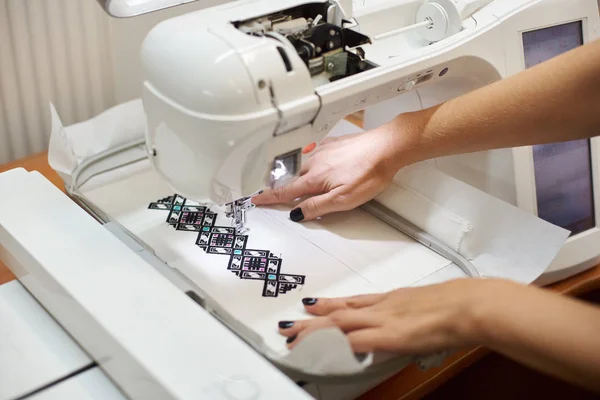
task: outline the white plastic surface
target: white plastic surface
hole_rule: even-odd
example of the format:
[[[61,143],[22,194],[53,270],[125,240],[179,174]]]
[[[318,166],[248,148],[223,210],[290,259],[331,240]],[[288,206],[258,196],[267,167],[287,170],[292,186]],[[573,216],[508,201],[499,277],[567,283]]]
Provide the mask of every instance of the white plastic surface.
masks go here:
[[[111,16],[118,17],[131,17],[183,4],[198,1],[196,0],[98,0],[100,3]]]
[[[263,281],[241,280],[227,270],[229,257],[207,254],[195,245],[198,233],[177,231],[166,223],[168,212],[148,209],[148,204],[173,193],[152,170],[86,193],[86,197],[137,236],[155,251],[157,255],[172,267],[177,269],[203,289],[235,318],[259,334],[269,351],[280,356],[287,354],[285,341],[277,331],[277,321],[307,318],[301,303],[302,297],[342,296],[386,291],[398,287],[411,285],[451,263],[361,210],[356,210],[310,223],[296,224],[289,220],[289,206],[252,210],[249,215],[250,231],[246,249],[267,249],[277,256],[283,257],[282,272],[307,276],[305,285],[273,298],[262,297]],[[231,222],[225,217],[222,209],[213,207],[213,211],[220,213],[215,226],[230,226]]]
[[[99,367],[95,367],[57,384],[26,399],[31,400],[128,400],[102,371]]]
[[[409,24],[429,16],[440,23],[430,31],[438,41],[434,46],[414,32],[390,37],[362,46],[368,59],[380,67],[322,85],[317,76],[313,80],[293,48],[283,39],[251,36],[235,28],[234,23],[304,4],[302,0],[285,0],[273,5],[267,1],[242,1],[187,14],[161,23],[151,31],[144,43],[141,56],[145,67],[143,102],[148,116],[147,146],[156,169],[175,191],[194,200],[222,204],[254,193],[267,186],[274,157],[300,148],[323,137],[339,120],[354,111],[398,95],[399,84],[406,92],[424,83],[422,75],[437,76],[445,67],[460,68],[470,56],[483,66],[483,76],[501,75],[505,62],[502,52],[489,52],[487,44],[501,39],[507,33],[491,13],[479,19],[477,25],[468,23],[469,16],[490,0],[442,0],[425,6],[423,16],[416,9]],[[414,0],[406,2],[390,2],[389,10],[381,9],[371,12],[378,16],[386,12],[404,13],[422,2]],[[366,12],[357,18],[357,30],[366,35],[382,34],[375,29],[370,32],[362,28],[360,19],[374,17]],[[532,4],[535,0],[498,0],[517,8]],[[285,50],[293,68],[288,72],[277,48]]]
[[[458,14],[456,13],[449,14],[438,2],[431,2],[423,5],[417,13],[416,20],[418,22],[431,21],[431,26],[419,28],[418,34],[429,41],[434,42],[441,40],[452,34],[457,33],[460,29],[461,22],[458,18]],[[457,15],[455,19],[450,20],[451,16]]]
[[[131,17],[184,4],[196,2],[199,0],[97,0],[109,14],[115,17]],[[351,14],[353,2],[352,0],[337,0],[347,12]],[[236,0],[221,0],[217,3],[226,3]],[[213,0],[212,5],[216,4]]]
[[[591,138],[591,165],[596,227],[582,233],[569,238],[554,261],[547,270],[548,275],[539,281],[540,284],[548,284],[567,277],[598,264],[600,260],[600,217],[600,138]],[[521,32],[581,20],[582,22],[584,44],[591,42],[600,38],[600,32],[596,27],[600,22],[598,3],[594,0],[571,0],[567,1],[553,0],[546,0],[537,5],[536,9],[541,10],[535,22],[526,19],[518,14],[509,19],[516,31]],[[532,147],[521,147],[513,150],[515,182],[518,207],[537,215],[537,200]],[[520,35],[506,37],[507,57],[510,61],[507,65],[507,73],[512,76],[525,68],[522,39]],[[495,13],[506,18],[507,10],[495,9]]]
[[[271,107],[264,92],[256,89],[253,97],[250,91],[236,94],[235,101],[212,102],[187,98],[185,94],[204,95],[202,88],[225,85],[219,92],[228,93],[227,78],[219,81],[197,79],[177,71],[190,67],[194,74],[199,70],[219,73],[209,61],[198,64],[189,61],[190,48],[197,48],[194,35],[217,34],[226,44],[217,49],[209,46],[208,60],[222,60],[233,51],[243,55],[237,67],[247,70],[248,81],[257,88],[260,81],[267,82],[256,71],[264,71],[278,83],[282,66],[272,62],[275,41],[266,45],[233,29],[229,22],[274,12],[268,2],[238,3],[190,14],[159,26],[146,46],[156,54],[148,63],[150,72],[161,63],[165,65],[148,76],[147,84],[176,81],[173,88],[146,98],[151,130],[164,139],[156,141],[150,134],[148,142],[161,145],[162,150],[155,159],[157,169],[176,191],[196,200],[211,200],[220,203],[253,193],[265,186],[273,157],[319,139],[343,117],[351,112],[402,95],[416,97],[420,108],[426,108],[523,70],[522,45],[519,32],[577,20],[583,20],[585,41],[593,40],[599,34],[592,29],[599,22],[597,1],[591,0],[495,0],[439,0],[424,3],[416,1],[366,2],[356,9],[356,30],[375,38],[427,18],[444,21],[427,32],[436,36],[425,39],[417,32],[387,37],[364,47],[366,58],[378,64],[378,68],[330,83],[319,85],[314,89],[321,101],[319,111],[311,125],[274,139],[267,133],[309,118],[314,108],[308,95],[306,80],[287,77],[275,91],[286,94],[287,107],[277,105],[277,115],[271,114],[268,123],[258,111]],[[503,200],[529,211],[535,212],[535,192],[530,152],[526,149],[517,149],[513,152],[503,150],[435,160],[440,169]],[[572,274],[599,255],[593,243],[600,238],[600,228],[569,240],[568,244],[548,271],[554,276],[569,276],[559,272],[573,267]],[[595,188],[599,191],[597,144],[594,139],[593,151]],[[302,1],[289,0],[278,3],[278,10],[297,5]],[[187,32],[171,46],[170,39],[178,30]],[[197,111],[198,106],[209,114],[190,115],[189,110]],[[215,107],[229,114],[225,119],[213,111]],[[169,105],[170,99],[178,99],[179,109]],[[596,210],[600,208],[600,193],[596,193]],[[389,109],[395,114],[412,109],[407,109]],[[193,82],[194,89],[188,91],[186,82]],[[176,66],[171,60],[184,60]],[[172,55],[160,59],[160,53]],[[245,138],[241,146],[235,145]]]
[[[399,114],[433,106],[492,82],[518,73],[525,68],[521,32],[528,31],[580,20],[583,22],[583,38],[586,43],[598,39],[600,31],[596,28],[600,22],[597,0],[546,0],[529,2],[505,1],[494,1],[473,15],[479,27],[497,20],[497,29],[505,34],[495,36],[488,32],[486,39],[469,51],[482,57],[505,56],[501,66],[498,62],[495,73],[486,72],[481,63],[475,69],[473,59],[458,68],[451,66],[444,79],[436,79],[395,99],[372,106],[365,111],[365,127],[372,128],[381,125]],[[432,161],[440,170],[477,188],[532,213],[537,215],[535,182],[531,147],[513,148],[440,158]],[[600,240],[600,220],[596,217],[597,227],[569,239],[541,279],[536,283],[547,284],[569,277],[600,262],[600,249],[597,244]],[[600,139],[594,138],[592,142],[592,168],[596,216],[600,210]],[[465,9],[477,9],[481,4],[473,0]]]
[[[88,356],[27,291],[17,280],[0,285],[0,399],[11,399],[24,395],[53,381],[61,378],[93,362]],[[0,256],[3,248],[0,244]]]
[[[147,138],[149,153],[157,152],[152,161],[159,172],[177,192],[197,201],[211,201],[222,204],[256,192],[264,186],[272,165],[273,157],[299,147],[297,137],[290,142],[291,132],[284,138],[273,138],[274,134],[286,133],[309,125],[319,109],[319,100],[314,91],[308,71],[292,47],[273,38],[250,36],[237,29],[229,23],[232,19],[243,20],[269,8],[265,2],[241,1],[239,6],[228,5],[188,14],[158,24],[149,34],[142,47],[142,61],[146,72],[142,97],[148,118],[148,131]],[[293,69],[288,72],[278,48],[284,49]],[[302,2],[287,0],[278,3],[278,7],[291,6]],[[192,175],[181,171],[197,171]],[[303,133],[304,138],[311,135]]]
[[[463,22],[469,18],[478,10],[492,2],[492,0],[429,0],[417,10],[416,22],[430,21],[432,26],[419,29],[417,33],[432,43],[442,40],[458,33],[463,29]]]
[[[17,169],[0,174],[0,241],[5,249],[1,258],[16,274],[23,283],[118,384],[133,399],[193,399],[228,390],[231,381],[244,381],[253,388],[247,395],[256,393],[259,398],[274,398],[307,399],[306,395],[297,386],[168,281],[133,251],[119,240],[38,173]],[[29,218],[23,219],[14,209],[26,209]]]

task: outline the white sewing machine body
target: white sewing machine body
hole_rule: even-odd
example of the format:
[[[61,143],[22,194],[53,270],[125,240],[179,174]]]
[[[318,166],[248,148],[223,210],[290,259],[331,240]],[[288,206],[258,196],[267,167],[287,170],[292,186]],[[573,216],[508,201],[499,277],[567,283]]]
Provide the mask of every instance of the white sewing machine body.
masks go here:
[[[55,113],[49,162],[64,177],[68,193],[95,216],[99,224],[34,172],[16,171],[0,174],[0,188],[11,188],[0,197],[0,257],[33,295],[126,394],[134,399],[243,398],[304,398],[304,393],[276,369],[296,380],[308,380],[307,392],[326,399],[351,399],[413,361],[429,362],[418,355],[399,358],[378,354],[356,358],[338,330],[318,331],[290,352],[275,329],[278,320],[304,318],[300,298],[368,293],[465,277],[458,262],[416,242],[389,224],[360,209],[307,224],[295,224],[288,220],[289,206],[252,210],[249,222],[250,232],[244,240],[230,228],[221,205],[265,187],[273,169],[273,159],[325,135],[345,115],[367,107],[366,122],[386,119],[386,100],[398,98],[407,103],[397,112],[444,99],[432,93],[440,89],[455,96],[517,72],[508,60],[520,51],[519,31],[582,20],[587,41],[595,37],[591,27],[599,24],[596,0],[495,1],[461,22],[461,30],[429,46],[414,32],[386,37],[361,46],[373,67],[331,83],[323,79],[324,71],[311,77],[297,53],[285,50],[294,73],[288,72],[283,58],[274,39],[251,37],[229,24],[230,20],[242,21],[303,4],[290,1],[241,1],[186,15],[160,25],[149,37],[143,53],[149,67],[143,97],[149,130],[130,141],[114,142],[103,152],[79,161]],[[480,275],[508,278],[530,283],[548,267],[568,233],[424,164],[400,173],[391,188],[375,200],[427,233],[474,266]],[[368,37],[381,36],[413,23],[422,1],[381,1],[353,10],[350,26]],[[200,75],[198,71],[223,71],[229,66],[226,84]],[[338,124],[335,135],[356,132],[356,128]],[[215,65],[205,65],[209,54],[222,56]],[[25,220],[13,210],[26,209],[32,220]],[[199,201],[203,200],[219,203],[207,210]],[[239,249],[248,260],[235,261]]]
[[[144,77],[143,103],[148,117],[148,152],[157,170],[178,193],[201,202],[229,203],[285,181],[299,172],[302,146],[325,136],[338,121],[354,112],[420,87],[465,76],[482,85],[505,77],[505,56],[488,43],[502,44],[516,12],[533,13],[537,1],[497,1],[473,14],[492,0],[470,0],[431,2],[413,1],[382,2],[353,15],[351,2],[285,0],[277,3],[275,10],[270,3],[240,1],[188,14],[159,23],[150,33],[142,46]],[[432,27],[419,26],[403,34],[390,34],[401,26],[419,24],[432,20]],[[431,4],[446,6],[443,13]],[[461,85],[464,93],[473,87]]]
[[[600,138],[573,142],[488,151],[431,160],[432,165],[450,175],[505,201],[564,228],[572,231],[572,235],[547,271],[536,283],[542,285],[550,284],[576,274],[598,264],[600,260],[600,224],[598,217],[600,210]],[[542,2],[537,7],[547,7],[533,17],[525,12],[511,18],[511,32],[489,45],[490,51],[494,52],[500,48],[504,49],[505,65],[499,66],[498,71],[502,77],[510,76],[534,65],[598,38],[598,6],[595,1],[573,2]],[[487,83],[466,71],[463,75],[426,85],[400,97],[366,108],[364,116],[364,129],[371,129],[392,119],[400,112],[413,111],[433,106],[463,94],[468,86],[473,90]]]
[[[269,4],[240,2],[186,15],[162,23],[151,32],[141,52],[147,72],[144,83],[144,104],[148,117],[148,145],[155,167],[177,192],[196,200],[228,203],[298,174],[301,162],[300,148],[312,141],[319,141],[340,119],[357,110],[365,109],[365,128],[374,128],[403,112],[430,107],[464,93],[516,73],[533,64],[596,38],[598,2],[587,0],[567,3],[559,1],[491,1],[471,1],[439,2],[449,11],[458,10],[456,17],[449,12],[439,21],[438,9],[426,9],[421,1],[374,2],[352,10],[352,3],[313,2],[302,7],[303,1],[278,2],[275,14]],[[488,152],[435,160],[438,169],[575,233],[540,283],[548,284],[589,268],[600,260],[600,233],[594,211],[600,209],[598,139],[580,145],[574,158],[544,168],[542,156],[534,163],[533,147]],[[313,19],[327,20],[317,40],[330,29],[332,52],[303,62],[294,32],[307,30]],[[430,17],[434,28],[422,27],[399,34],[391,34],[401,26],[421,23]],[[581,177],[575,182],[567,175],[560,182],[562,189],[553,187],[553,175],[569,173]],[[280,22],[265,24],[268,15],[277,14]]]

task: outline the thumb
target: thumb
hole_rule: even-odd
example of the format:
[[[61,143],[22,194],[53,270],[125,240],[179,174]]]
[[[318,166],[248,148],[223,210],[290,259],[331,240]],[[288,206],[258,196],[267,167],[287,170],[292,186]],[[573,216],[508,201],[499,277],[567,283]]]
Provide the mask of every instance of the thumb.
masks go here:
[[[342,193],[341,189],[339,188],[324,194],[309,198],[298,205],[299,206],[290,212],[290,219],[295,222],[305,221],[309,221],[330,213],[340,211],[344,211],[350,208],[344,201],[346,197]]]

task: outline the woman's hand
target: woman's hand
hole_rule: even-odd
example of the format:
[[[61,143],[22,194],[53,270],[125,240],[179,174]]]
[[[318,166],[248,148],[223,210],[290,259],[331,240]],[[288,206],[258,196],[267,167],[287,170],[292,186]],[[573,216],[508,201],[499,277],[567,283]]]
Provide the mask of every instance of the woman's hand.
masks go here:
[[[435,285],[394,290],[388,293],[333,299],[303,299],[305,310],[317,318],[298,321],[280,321],[279,332],[287,338],[288,346],[292,348],[304,339],[309,333],[318,329],[337,326],[345,333],[355,353],[378,352],[391,352],[406,355],[420,355],[455,349],[465,346],[482,345],[535,369],[600,393],[600,307],[554,293],[547,290],[497,279],[461,279]]]
[[[303,299],[306,312],[318,317],[312,319],[297,321],[280,321],[279,326],[280,333],[288,338],[288,346],[292,348],[310,333],[318,329],[336,326],[346,333],[353,350],[357,353],[377,351],[392,352],[411,355],[446,350],[484,342],[484,331],[481,326],[481,318],[490,302],[501,303],[523,289],[522,285],[498,280],[460,279],[441,284],[421,287],[397,289],[388,293],[331,299]]]
[[[291,202],[301,197],[312,196],[299,204],[290,214],[290,218],[296,222],[304,220],[311,220],[329,213],[353,209],[370,200],[382,192],[391,181],[400,167],[406,165],[407,157],[401,157],[407,149],[409,135],[399,131],[395,124],[387,124],[377,129],[358,134],[335,138],[327,138],[316,147],[312,146],[305,151],[312,154],[303,166],[299,179],[279,189],[267,191],[253,198],[254,205],[265,205]]]

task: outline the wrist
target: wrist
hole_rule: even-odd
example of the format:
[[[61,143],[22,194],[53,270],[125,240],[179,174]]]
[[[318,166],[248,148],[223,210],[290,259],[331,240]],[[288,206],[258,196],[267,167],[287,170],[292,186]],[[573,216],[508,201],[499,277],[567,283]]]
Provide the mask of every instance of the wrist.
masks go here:
[[[427,148],[421,145],[423,132],[429,120],[431,114],[431,110],[421,110],[421,111],[405,113],[399,115],[391,121],[376,129],[376,133],[383,136],[386,144],[383,161],[388,168],[396,172],[400,169],[411,164],[428,159]]]
[[[476,345],[481,345],[491,348],[497,347],[499,341],[501,341],[506,333],[506,327],[511,324],[511,319],[514,315],[514,311],[518,309],[522,303],[523,294],[526,293],[526,286],[511,281],[498,279],[485,279],[483,280],[473,280],[473,284],[478,286],[476,287],[470,301],[471,305],[468,319],[469,323],[466,332],[467,340]]]

